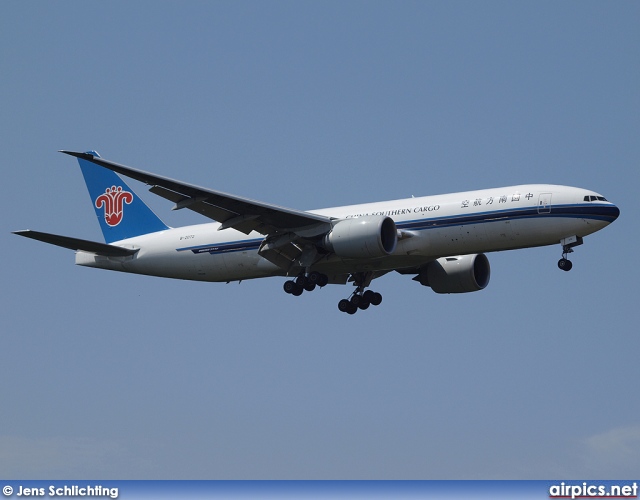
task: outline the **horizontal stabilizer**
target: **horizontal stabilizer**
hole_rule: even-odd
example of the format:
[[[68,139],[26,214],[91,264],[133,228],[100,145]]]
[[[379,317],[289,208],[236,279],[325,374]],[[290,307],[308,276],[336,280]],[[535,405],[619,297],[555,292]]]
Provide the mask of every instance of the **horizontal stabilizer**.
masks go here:
[[[23,230],[12,232],[15,234],[76,251],[83,251],[111,257],[121,256],[120,257],[133,255],[139,250],[135,249],[130,249],[112,245],[80,239],[30,230]]]

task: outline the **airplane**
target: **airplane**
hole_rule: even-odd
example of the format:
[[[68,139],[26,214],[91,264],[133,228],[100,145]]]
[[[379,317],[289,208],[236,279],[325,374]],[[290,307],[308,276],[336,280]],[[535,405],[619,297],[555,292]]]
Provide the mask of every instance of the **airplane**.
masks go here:
[[[295,296],[332,284],[352,283],[355,288],[348,298],[339,301],[338,310],[350,314],[381,304],[382,295],[369,289],[371,281],[394,270],[441,294],[474,292],[484,289],[489,283],[491,271],[486,253],[558,244],[563,248],[558,267],[567,272],[573,267],[567,255],[588,235],[604,228],[619,217],[619,208],[594,191],[574,187],[544,184],[531,184],[306,211],[291,209],[189,184],[105,160],[96,151],[78,152],[61,151],[77,158],[105,239],[105,243],[28,230],[14,231],[19,235],[76,251],[76,265],[161,277],[212,282],[229,282],[268,277],[286,277],[283,287],[286,293]],[[172,228],[166,225],[122,179],[120,174],[151,186],[149,191],[174,203],[173,210],[190,209],[216,222]]]

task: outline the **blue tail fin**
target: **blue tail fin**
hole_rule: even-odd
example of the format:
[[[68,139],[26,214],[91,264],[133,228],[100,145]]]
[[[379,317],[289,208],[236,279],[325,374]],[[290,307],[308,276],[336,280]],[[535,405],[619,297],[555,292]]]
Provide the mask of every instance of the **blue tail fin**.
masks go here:
[[[132,237],[168,229],[166,225],[129,187],[116,173],[85,160],[78,158],[83,175],[106,242],[110,243]],[[89,154],[100,157],[95,151],[90,151]]]

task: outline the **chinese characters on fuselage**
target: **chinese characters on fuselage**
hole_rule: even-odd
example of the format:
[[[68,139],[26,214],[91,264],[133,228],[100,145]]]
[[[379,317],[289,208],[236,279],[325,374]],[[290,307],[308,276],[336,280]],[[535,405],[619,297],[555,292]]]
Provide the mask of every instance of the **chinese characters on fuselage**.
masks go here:
[[[496,198],[492,196],[485,199],[477,198],[472,201],[467,199],[462,201],[460,208],[467,208],[471,206],[475,207],[485,205],[493,205]],[[521,198],[520,193],[513,193],[510,197],[506,195],[502,195],[496,199],[498,203],[506,203],[510,200],[512,202],[519,202]],[[534,196],[532,193],[528,193],[525,197],[528,201]]]

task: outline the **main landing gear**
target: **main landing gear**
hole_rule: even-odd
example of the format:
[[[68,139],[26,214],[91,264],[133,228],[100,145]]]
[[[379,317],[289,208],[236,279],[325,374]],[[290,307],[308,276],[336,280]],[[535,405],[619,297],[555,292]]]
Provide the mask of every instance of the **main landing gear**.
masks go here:
[[[297,280],[289,280],[284,283],[283,288],[286,293],[296,296],[300,296],[305,291],[312,291],[317,287],[315,286],[323,287],[328,284],[328,277],[321,273],[315,271],[308,274],[309,275],[302,274],[295,279]]]
[[[571,261],[567,259],[568,254],[574,252],[573,247],[581,245],[583,242],[583,238],[578,236],[573,236],[571,237],[562,239],[560,243],[562,244],[563,249],[562,258],[558,262],[558,266],[560,270],[566,271],[570,271],[573,265]]]
[[[351,295],[350,299],[342,299],[338,304],[338,309],[341,311],[352,315],[356,313],[358,309],[365,310],[371,305],[377,306],[381,304],[382,300],[382,296],[380,293],[369,290],[365,291],[361,291],[360,288]]]
[[[381,304],[382,300],[382,294],[364,289],[369,285],[374,277],[374,273],[357,273],[352,275],[352,279],[357,287],[355,291],[350,297],[351,298],[341,300],[338,304],[338,309],[342,312],[352,315],[356,313],[358,309],[365,310],[371,305],[377,306]]]
[[[382,294],[365,289],[370,283],[374,274],[364,273],[357,273],[351,277],[357,288],[353,294],[347,299],[340,300],[337,308],[341,311],[351,315],[356,313],[358,309],[364,310],[368,309],[371,305],[376,306],[380,305],[382,301]],[[286,293],[295,296],[299,296],[305,291],[311,292],[317,287],[323,287],[328,284],[329,278],[324,274],[315,271],[308,274],[302,273],[294,280],[288,280],[284,283],[283,288]]]

